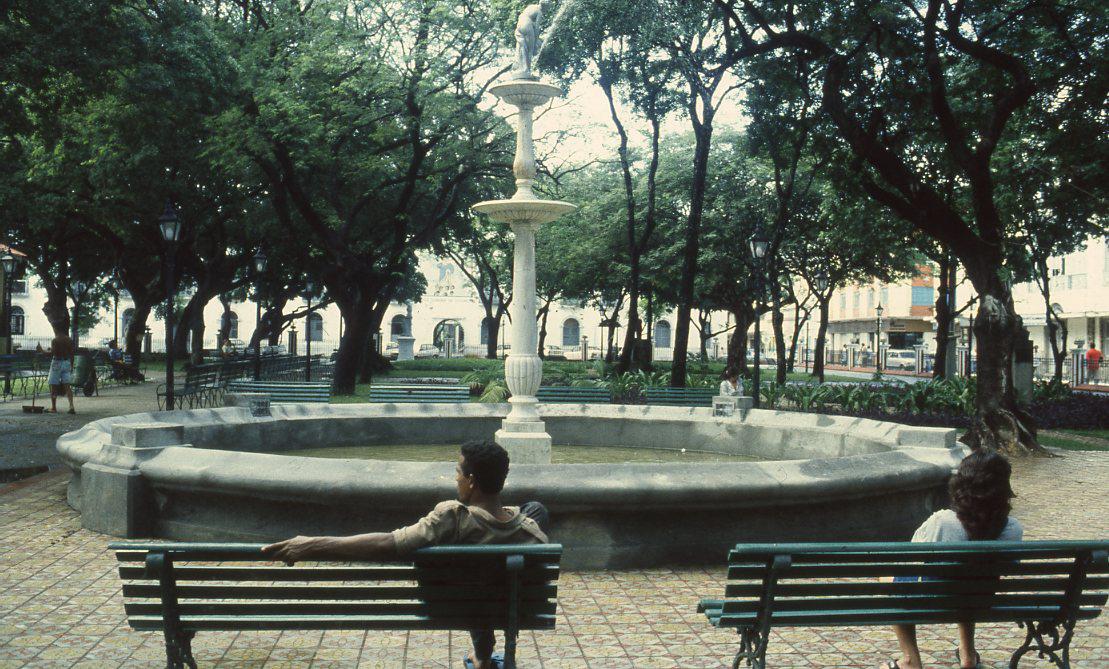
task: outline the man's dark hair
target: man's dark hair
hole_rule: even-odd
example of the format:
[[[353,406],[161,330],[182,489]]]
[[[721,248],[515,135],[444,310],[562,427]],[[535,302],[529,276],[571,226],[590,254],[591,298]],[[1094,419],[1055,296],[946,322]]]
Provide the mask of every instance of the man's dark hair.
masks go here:
[[[461,453],[463,457],[461,468],[464,475],[473,475],[477,486],[486,494],[497,494],[503,489],[509,468],[509,458],[507,453],[502,447],[491,441],[471,441],[461,445]]]
[[[1007,459],[994,451],[979,449],[964,458],[948,484],[953,507],[970,540],[996,540],[1006,526],[1011,506],[1011,501],[1015,496],[1010,484],[1011,466]]]

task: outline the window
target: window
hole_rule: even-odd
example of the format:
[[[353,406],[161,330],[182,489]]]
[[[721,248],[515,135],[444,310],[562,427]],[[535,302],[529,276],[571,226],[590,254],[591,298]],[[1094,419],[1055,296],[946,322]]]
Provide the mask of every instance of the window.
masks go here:
[[[481,322],[480,334],[479,341],[480,345],[484,346],[488,345],[491,326],[493,322],[493,319],[489,317],[485,317]]]
[[[884,307],[889,308],[889,287],[882,287],[880,291],[880,297],[879,301]]]
[[[846,315],[847,307],[847,298],[846,293],[841,293],[839,296],[839,317],[843,319]]]
[[[406,333],[406,316],[398,314],[392,318],[390,328],[390,341],[396,341],[398,336],[404,336]]]
[[[308,315],[308,340],[315,342],[323,341],[323,320],[322,315],[317,312],[314,312]]]
[[[671,341],[671,325],[666,321],[657,321],[655,328],[655,347],[660,348],[669,348],[672,346]]]
[[[1072,274],[1067,276],[1067,288],[1074,290],[1084,289],[1087,287],[1086,276],[1085,274]]]
[[[26,295],[28,291],[27,280],[23,279],[13,280],[12,283],[12,291],[11,291],[13,295]]]
[[[21,336],[25,334],[25,314],[23,309],[18,306],[13,306],[11,310],[10,324],[11,326],[11,335],[16,336]]]
[[[926,286],[913,286],[911,289],[911,306],[934,306],[935,301],[934,288]]]
[[[580,333],[580,324],[576,319],[570,318],[562,324],[562,346],[569,347],[579,346],[581,340]]]
[[[867,308],[869,312],[875,308],[875,292],[873,288],[867,291]]]

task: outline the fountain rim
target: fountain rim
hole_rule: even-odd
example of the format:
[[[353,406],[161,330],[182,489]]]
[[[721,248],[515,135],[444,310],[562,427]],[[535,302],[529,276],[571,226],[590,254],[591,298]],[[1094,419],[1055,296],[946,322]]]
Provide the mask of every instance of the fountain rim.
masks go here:
[[[547,223],[555,220],[578,209],[577,205],[565,201],[524,198],[516,199],[503,199],[482,201],[471,205],[471,209],[476,212],[487,216],[494,221],[510,223],[517,222],[528,222]]]

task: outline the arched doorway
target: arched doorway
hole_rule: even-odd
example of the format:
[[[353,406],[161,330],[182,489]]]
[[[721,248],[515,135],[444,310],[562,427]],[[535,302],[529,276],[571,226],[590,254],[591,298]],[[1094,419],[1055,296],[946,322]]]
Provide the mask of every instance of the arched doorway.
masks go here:
[[[668,321],[664,320],[660,320],[655,324],[654,339],[654,344],[655,348],[671,348],[671,327]]]
[[[402,314],[397,314],[391,319],[390,326],[390,341],[396,341],[397,337],[408,335],[408,321],[406,316]]]
[[[464,348],[465,343],[464,336],[464,330],[460,322],[456,319],[446,319],[437,323],[433,331],[433,345],[438,348],[442,357],[452,357],[460,355]]]
[[[567,318],[562,325],[562,347],[575,347],[579,345],[581,340],[580,331],[580,324],[575,318]]]

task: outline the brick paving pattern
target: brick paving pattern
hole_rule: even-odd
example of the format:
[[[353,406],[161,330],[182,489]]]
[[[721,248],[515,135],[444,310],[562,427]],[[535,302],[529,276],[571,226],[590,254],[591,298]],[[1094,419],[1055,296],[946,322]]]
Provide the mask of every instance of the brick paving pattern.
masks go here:
[[[0,669],[20,667],[164,667],[164,642],[159,634],[133,632],[126,626],[114,556],[105,549],[109,538],[81,529],[77,514],[65,505],[65,475],[54,473],[0,489]],[[723,567],[564,574],[561,580],[557,630],[522,634],[518,656],[522,668],[729,667],[738,643],[735,633],[713,630],[694,609],[700,597],[722,595]],[[458,667],[470,645],[465,633],[375,632],[286,632],[200,633],[194,641],[194,653],[201,667],[359,667],[392,668]],[[1015,513],[1025,526],[1028,539],[1101,538],[1109,537],[1109,516],[1105,496],[1109,474],[1109,453],[1070,452],[1060,459],[1015,461]],[[897,650],[893,634],[886,628],[782,629],[771,635],[768,667],[876,667]],[[1074,669],[1109,669],[1109,616],[1079,624],[1072,650]],[[1005,667],[1024,634],[1015,625],[981,625],[978,636],[984,667]],[[953,627],[921,627],[920,638],[926,666],[955,667]],[[1050,667],[1050,662],[1027,655],[1021,667]]]

